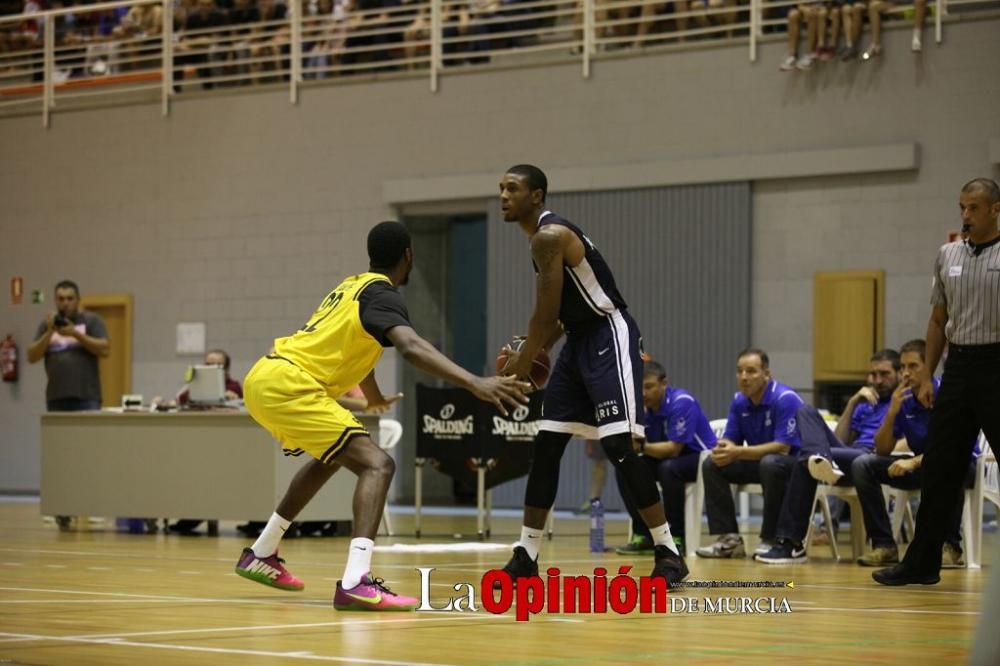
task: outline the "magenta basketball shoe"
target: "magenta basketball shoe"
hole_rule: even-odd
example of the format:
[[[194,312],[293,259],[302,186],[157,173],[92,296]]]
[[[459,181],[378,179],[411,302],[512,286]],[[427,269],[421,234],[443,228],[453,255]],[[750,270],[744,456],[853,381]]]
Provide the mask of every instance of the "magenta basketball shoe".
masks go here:
[[[284,565],[284,560],[277,556],[277,552],[266,558],[260,558],[256,556],[251,548],[245,548],[235,568],[235,572],[242,577],[276,588],[291,591],[300,591],[304,589],[304,583],[289,572]]]
[[[364,575],[358,585],[347,590],[342,587],[342,581],[337,582],[333,605],[338,610],[379,611],[413,611],[419,604],[418,599],[397,594],[388,589],[381,578],[373,578],[370,573]]]

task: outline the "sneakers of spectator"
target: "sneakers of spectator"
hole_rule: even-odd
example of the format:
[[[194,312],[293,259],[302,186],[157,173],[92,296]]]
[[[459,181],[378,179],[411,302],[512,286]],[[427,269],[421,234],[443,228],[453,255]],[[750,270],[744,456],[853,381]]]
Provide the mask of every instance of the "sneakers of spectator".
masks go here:
[[[920,33],[915,31],[913,34],[911,42],[911,51],[917,53],[922,51],[922,42]]]
[[[787,55],[782,61],[778,68],[782,71],[791,71],[795,68],[797,60],[795,55]]]
[[[742,537],[737,534],[727,534],[720,537],[712,544],[697,549],[696,553],[699,557],[719,559],[720,558],[741,558],[745,556],[745,547]]]
[[[942,568],[960,568],[965,566],[965,560],[963,550],[959,544],[946,542],[943,547],[942,554]]]
[[[798,70],[805,71],[811,69],[813,60],[813,55],[808,53],[803,55],[795,62],[795,66]]]
[[[876,44],[871,44],[861,55],[861,60],[865,61],[869,61],[876,57],[880,56],[882,51],[881,46]]]
[[[878,546],[874,547],[866,554],[857,559],[857,563],[863,566],[880,567],[898,563],[899,561],[897,545],[893,544],[892,546]]]
[[[818,455],[811,455],[808,460],[808,471],[813,478],[829,485],[834,485],[845,475],[833,461],[825,457]]]
[[[856,59],[859,53],[857,45],[846,45],[838,52],[838,56],[841,61],[850,61]]]
[[[808,560],[807,556],[806,549],[801,543],[795,543],[788,539],[779,539],[777,544],[771,548],[768,552],[756,557],[756,561],[768,564],[794,564],[803,563]]]
[[[654,545],[652,539],[647,536],[637,534],[633,536],[630,542],[622,546],[616,547],[615,552],[620,555],[652,555],[654,552]]]
[[[776,541],[770,540],[762,540],[755,550],[753,552],[751,558],[755,560],[760,555],[766,554],[768,552],[774,547]]]
[[[820,61],[826,62],[830,60],[835,57],[836,53],[835,49],[831,46],[819,48],[818,57]]]

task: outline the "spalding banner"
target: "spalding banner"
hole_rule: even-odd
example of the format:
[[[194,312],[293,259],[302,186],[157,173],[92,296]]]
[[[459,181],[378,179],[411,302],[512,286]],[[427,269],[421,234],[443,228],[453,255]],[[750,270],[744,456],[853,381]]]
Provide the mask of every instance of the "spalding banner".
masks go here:
[[[435,388],[417,384],[417,456],[430,459],[435,468],[442,472],[471,484],[475,484],[476,470],[480,465],[486,468],[486,486],[491,487],[526,474],[530,468],[538,420],[541,415],[543,392],[533,392],[529,404],[508,410],[508,416],[504,416],[493,406],[479,400],[463,389],[451,388]]]

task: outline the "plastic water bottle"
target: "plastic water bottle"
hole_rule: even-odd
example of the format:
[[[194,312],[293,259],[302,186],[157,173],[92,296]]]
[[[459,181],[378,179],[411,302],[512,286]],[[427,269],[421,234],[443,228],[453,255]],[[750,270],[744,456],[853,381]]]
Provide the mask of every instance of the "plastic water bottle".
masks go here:
[[[591,500],[590,511],[590,552],[595,553],[603,553],[605,550],[604,537],[604,508],[599,498],[595,498]]]

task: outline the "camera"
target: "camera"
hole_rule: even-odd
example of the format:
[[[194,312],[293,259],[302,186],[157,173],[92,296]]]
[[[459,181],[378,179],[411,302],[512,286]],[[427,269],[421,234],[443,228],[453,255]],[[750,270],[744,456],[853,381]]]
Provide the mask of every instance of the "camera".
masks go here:
[[[53,319],[53,323],[55,328],[63,328],[68,324],[68,320],[62,312],[57,312]]]

